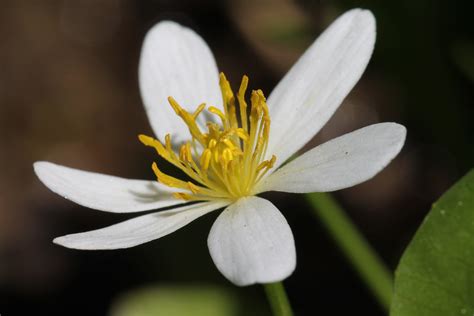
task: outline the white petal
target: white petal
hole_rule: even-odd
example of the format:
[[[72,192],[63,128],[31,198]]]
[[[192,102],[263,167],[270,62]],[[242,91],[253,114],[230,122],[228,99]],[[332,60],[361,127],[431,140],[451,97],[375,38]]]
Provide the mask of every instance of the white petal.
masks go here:
[[[87,232],[68,235],[56,238],[53,242],[60,245],[70,248],[85,250],[93,250],[114,249],[127,248],[142,244],[162,237],[171,233],[186,225],[199,217],[219,208],[226,206],[229,203],[219,202],[208,202],[184,206],[171,210],[158,212],[141,216],[104,228]]]
[[[135,212],[156,209],[184,203],[183,200],[174,198],[172,194],[172,189],[155,181],[138,180],[126,179],[118,177],[79,170],[47,162],[37,162],[33,164],[35,172],[41,181],[51,190],[61,196],[83,206],[98,210],[117,213],[122,213]]]
[[[262,181],[257,191],[262,192],[274,190],[288,192],[300,193],[333,191],[353,186],[371,178],[383,169],[399,152],[404,144],[406,133],[405,127],[395,123],[380,123],[363,128],[334,139],[314,148],[282,167]]]
[[[208,246],[213,260],[220,272],[234,284],[241,286],[257,283],[269,283],[282,280],[289,276],[295,268],[296,262],[296,254],[293,236],[290,228],[286,220],[277,208],[270,201],[257,197],[247,197],[240,199],[231,205],[221,213],[213,225],[208,238]]]
[[[310,47],[276,87],[269,97],[268,102],[272,123],[269,145],[267,153],[270,157],[274,153],[277,157],[276,168],[303,146],[317,133],[333,114],[364,72],[372,53],[375,41],[375,19],[370,11],[358,9],[354,9],[345,13],[329,26]]]
[[[184,108],[193,112],[199,104],[204,103],[222,108],[222,99],[219,85],[218,70],[212,53],[201,37],[191,30],[173,22],[166,21],[157,24],[147,33],[143,44],[139,66],[139,78],[140,90],[150,123],[157,137],[162,140],[167,133],[172,134],[174,141],[179,142],[190,138],[187,127],[171,108],[167,99],[170,95]],[[202,125],[206,121],[201,113],[199,121]]]

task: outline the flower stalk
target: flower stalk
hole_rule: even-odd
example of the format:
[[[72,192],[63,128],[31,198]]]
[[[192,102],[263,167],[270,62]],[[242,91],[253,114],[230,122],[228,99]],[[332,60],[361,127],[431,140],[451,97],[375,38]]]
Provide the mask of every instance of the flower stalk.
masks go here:
[[[277,282],[275,283],[270,283],[264,284],[264,288],[269,302],[274,316],[294,316],[288,299],[282,282]]]
[[[308,201],[313,207],[314,214],[319,218],[354,268],[369,288],[382,307],[387,311],[389,310],[391,301],[392,294],[393,278],[391,273],[364,237],[347,216],[344,211],[334,198],[330,194],[324,193],[312,193],[306,195]]]

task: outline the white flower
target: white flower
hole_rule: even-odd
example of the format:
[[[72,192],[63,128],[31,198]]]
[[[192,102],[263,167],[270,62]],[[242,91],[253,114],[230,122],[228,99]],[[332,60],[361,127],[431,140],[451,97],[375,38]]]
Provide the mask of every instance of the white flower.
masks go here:
[[[293,235],[284,217],[271,202],[255,195],[269,190],[300,193],[333,191],[349,187],[370,179],[381,170],[397,155],[404,143],[406,132],[404,127],[395,123],[382,123],[369,126],[337,138],[312,149],[285,165],[280,166],[307,143],[329,119],[361,76],[371,56],[375,40],[375,20],[370,11],[354,9],[341,16],[317,39],[276,87],[267,101],[260,90],[252,92],[249,103],[244,99],[248,81],[245,75],[235,98],[224,75],[219,75],[213,56],[207,45],[196,33],[173,22],[161,22],[151,29],[144,40],[139,69],[140,88],[147,113],[157,139],[140,134],[140,140],[146,145],[155,148],[159,155],[186,173],[190,180],[180,180],[161,172],[157,165],[152,165],[158,181],[132,180],[73,169],[47,162],[35,162],[34,169],[41,181],[54,192],[81,205],[103,211],[121,213],[144,211],[180,205],[172,209],[144,215],[102,229],[59,237],[53,242],[70,248],[83,249],[112,249],[132,247],[167,235],[209,212],[226,207],[212,226],[208,239],[210,254],[220,272],[237,286],[279,281],[290,275],[297,264]],[[176,143],[181,145],[175,154]]]

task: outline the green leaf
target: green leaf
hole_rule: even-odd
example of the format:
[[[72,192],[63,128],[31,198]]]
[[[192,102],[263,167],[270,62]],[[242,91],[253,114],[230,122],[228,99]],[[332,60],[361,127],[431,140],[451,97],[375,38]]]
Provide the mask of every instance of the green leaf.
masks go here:
[[[395,275],[395,290],[390,316],[438,316],[463,315],[470,316],[474,315],[474,171],[471,171],[450,189],[435,203],[403,255]]]
[[[196,286],[160,286],[144,288],[133,291],[120,297],[112,307],[110,314],[112,316],[180,316],[184,315],[203,316],[234,316],[238,314],[238,303],[235,297],[224,288],[211,286],[194,285]]]

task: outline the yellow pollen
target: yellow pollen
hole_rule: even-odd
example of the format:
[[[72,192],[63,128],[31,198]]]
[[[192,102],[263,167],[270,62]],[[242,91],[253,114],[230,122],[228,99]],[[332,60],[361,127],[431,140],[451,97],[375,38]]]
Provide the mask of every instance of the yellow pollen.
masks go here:
[[[206,108],[206,103],[201,103],[192,114],[187,111],[172,97],[168,98],[169,104],[187,126],[190,134],[190,140],[181,144],[178,153],[174,151],[170,134],[166,134],[164,144],[158,140],[145,135],[139,135],[139,139],[143,144],[154,148],[158,155],[182,171],[189,179],[182,180],[166,174],[159,169],[156,163],[152,163],[152,168],[159,182],[182,191],[173,194],[175,198],[192,201],[196,200],[237,199],[244,196],[253,195],[255,186],[274,165],[277,157],[273,155],[270,160],[265,160],[269,137],[270,127],[270,117],[264,94],[261,90],[251,91],[250,104],[246,103],[245,96],[248,85],[248,76],[243,77],[236,97],[225,75],[221,72],[219,81],[223,102],[223,110],[211,105],[206,110],[217,117],[220,124],[213,121],[206,123],[207,130],[203,130],[202,126],[197,121],[198,117]]]

